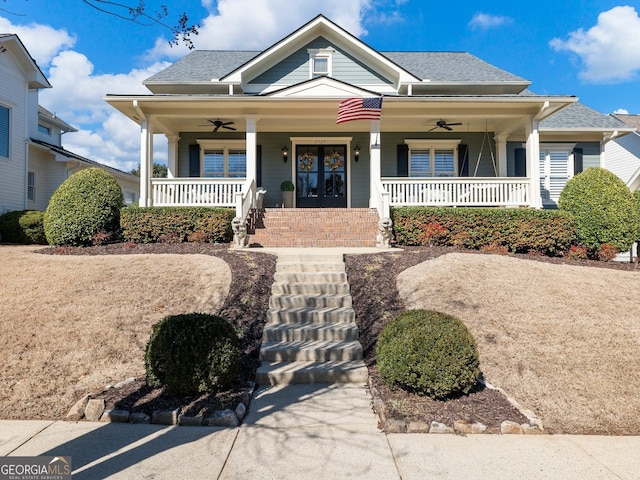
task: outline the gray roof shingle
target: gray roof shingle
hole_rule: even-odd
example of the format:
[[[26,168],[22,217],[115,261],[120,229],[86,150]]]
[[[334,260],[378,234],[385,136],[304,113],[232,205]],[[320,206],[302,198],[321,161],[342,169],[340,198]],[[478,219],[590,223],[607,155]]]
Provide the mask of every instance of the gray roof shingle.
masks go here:
[[[215,78],[221,78],[253,58],[261,52],[253,51],[230,51],[198,50],[190,53],[170,66],[147,79],[144,83],[153,82],[171,83],[190,82],[208,82]]]
[[[540,129],[582,129],[586,128],[605,129],[610,129],[629,128],[626,124],[612,116],[603,114],[578,102],[561,110],[550,117],[540,122]]]

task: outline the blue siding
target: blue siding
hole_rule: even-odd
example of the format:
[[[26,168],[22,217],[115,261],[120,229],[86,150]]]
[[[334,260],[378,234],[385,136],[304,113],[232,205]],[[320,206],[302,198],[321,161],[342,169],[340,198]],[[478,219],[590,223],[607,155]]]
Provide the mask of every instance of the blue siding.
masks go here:
[[[356,85],[381,85],[390,84],[391,82],[351,56],[343,50],[322,37],[318,37],[251,81],[250,84],[269,85],[273,84],[286,85],[293,85],[310,79],[309,54],[307,49],[315,49],[332,48],[336,51],[332,54],[332,78]]]

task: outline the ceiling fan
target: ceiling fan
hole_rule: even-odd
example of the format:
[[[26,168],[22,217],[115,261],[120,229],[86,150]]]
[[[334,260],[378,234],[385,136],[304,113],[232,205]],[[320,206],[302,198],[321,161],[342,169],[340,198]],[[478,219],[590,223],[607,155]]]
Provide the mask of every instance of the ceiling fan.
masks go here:
[[[444,120],[440,119],[436,123],[434,127],[427,131],[430,132],[438,128],[441,128],[446,130],[451,131],[453,130],[452,126],[458,126],[463,124],[459,122],[453,123],[449,123]]]
[[[228,129],[229,130],[236,131],[237,129],[233,127],[229,126],[234,124],[235,122],[232,121],[224,122],[219,119],[215,119],[217,120],[207,120],[208,122],[214,126],[213,132],[217,132],[220,128]],[[207,125],[198,125],[201,126],[209,126]]]

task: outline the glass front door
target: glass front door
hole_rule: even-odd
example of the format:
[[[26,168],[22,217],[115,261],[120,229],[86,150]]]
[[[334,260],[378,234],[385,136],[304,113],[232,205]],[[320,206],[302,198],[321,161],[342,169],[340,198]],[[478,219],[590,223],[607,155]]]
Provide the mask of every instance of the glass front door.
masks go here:
[[[347,185],[346,170],[346,145],[298,145],[296,149],[296,184],[297,206],[301,208],[346,208],[347,204],[346,189]]]

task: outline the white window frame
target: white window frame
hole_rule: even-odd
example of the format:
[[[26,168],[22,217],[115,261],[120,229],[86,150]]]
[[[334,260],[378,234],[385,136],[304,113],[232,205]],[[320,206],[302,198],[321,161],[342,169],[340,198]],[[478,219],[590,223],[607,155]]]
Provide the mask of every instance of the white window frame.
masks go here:
[[[35,202],[36,200],[36,185],[37,181],[36,176],[36,171],[27,171],[27,200]]]
[[[428,178],[453,178],[458,177],[458,147],[462,140],[463,139],[405,139],[405,144],[407,144],[409,148],[408,157],[408,169],[409,177],[412,177],[411,164],[412,166],[411,155],[412,150],[430,150],[430,174]],[[453,173],[452,177],[446,176],[436,176],[436,173],[443,173],[435,171],[435,150],[453,150]]]
[[[567,181],[574,176],[574,157],[575,143],[541,143],[539,149],[541,158],[544,155],[544,162],[540,157],[538,160],[540,163],[540,185],[543,204],[548,205],[556,205],[558,198],[551,196],[551,152],[560,152],[567,155]],[[543,189],[550,193],[548,196],[543,193]]]
[[[0,107],[7,109],[8,118],[8,122],[6,134],[7,136],[7,154],[5,157],[0,151],[0,158],[4,158],[9,159],[11,158],[12,150],[12,108],[5,104],[0,104]],[[4,132],[0,132],[0,135],[4,134]]]
[[[52,132],[52,128],[42,124],[38,124],[38,131],[43,134],[49,136],[51,136]]]
[[[309,75],[311,79],[319,77],[332,76],[332,57],[335,50],[332,48],[326,48],[322,49],[308,49],[309,57]],[[321,59],[326,60],[327,67],[326,71],[318,71],[315,67],[315,59]]]
[[[245,166],[245,175],[242,177],[229,177],[229,150],[240,150],[245,152],[245,159],[246,157],[246,140],[220,140],[198,139],[197,142],[200,147],[200,176],[204,177],[205,170],[204,169],[204,156],[206,151],[211,150],[222,150],[224,159],[224,168],[223,177],[206,177],[209,178],[234,178],[241,179],[246,178],[246,163]]]

